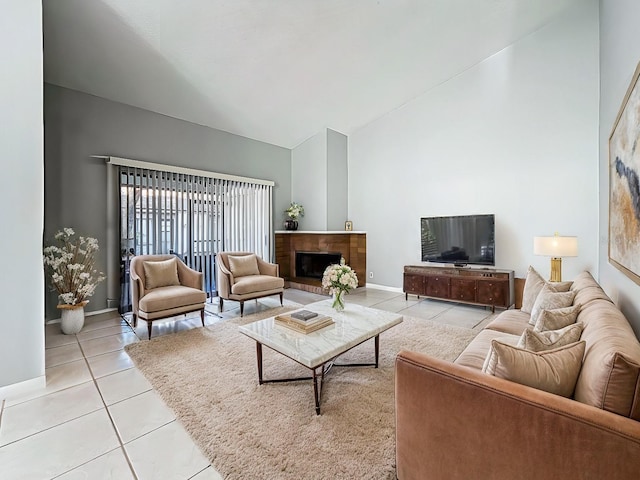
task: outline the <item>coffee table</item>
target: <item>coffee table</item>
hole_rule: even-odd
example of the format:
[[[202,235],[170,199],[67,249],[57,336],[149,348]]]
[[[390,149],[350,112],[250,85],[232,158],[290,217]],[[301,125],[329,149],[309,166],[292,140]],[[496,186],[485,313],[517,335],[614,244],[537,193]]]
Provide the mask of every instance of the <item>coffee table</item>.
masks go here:
[[[379,351],[379,334],[402,322],[404,317],[395,313],[387,312],[347,303],[345,310],[337,313],[331,306],[331,299],[304,306],[304,309],[330,316],[336,323],[308,334],[299,333],[284,326],[275,324],[273,317],[258,321],[239,327],[240,332],[256,341],[258,376],[259,384],[278,382],[286,382],[302,380],[313,380],[316,415],[320,413],[320,405],[322,386],[325,374],[334,366],[371,366],[378,367]],[[312,371],[311,377],[272,379],[263,379],[262,352],[263,345],[291,359]],[[375,361],[371,363],[336,364],[334,360],[343,353],[372,338],[374,339],[374,347]]]

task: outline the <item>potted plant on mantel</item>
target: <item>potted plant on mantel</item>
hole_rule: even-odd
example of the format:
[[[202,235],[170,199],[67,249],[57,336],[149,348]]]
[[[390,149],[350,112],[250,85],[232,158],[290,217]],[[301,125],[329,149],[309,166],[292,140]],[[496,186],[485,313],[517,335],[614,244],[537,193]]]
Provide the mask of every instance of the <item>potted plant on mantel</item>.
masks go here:
[[[88,302],[87,298],[94,294],[97,284],[106,278],[104,274],[95,269],[95,255],[99,249],[98,242],[96,238],[79,236],[77,240],[73,239],[75,232],[70,228],[65,228],[54,235],[58,245],[47,246],[43,249],[45,269],[50,277],[51,285],[58,294],[59,302],[57,306],[61,311],[61,329],[64,334],[76,334],[81,330],[84,324],[84,308]]]
[[[296,202],[292,202],[289,208],[285,210],[285,214],[289,217],[284,223],[285,230],[297,230],[298,226],[298,222],[297,221],[298,217],[304,216],[304,207]]]

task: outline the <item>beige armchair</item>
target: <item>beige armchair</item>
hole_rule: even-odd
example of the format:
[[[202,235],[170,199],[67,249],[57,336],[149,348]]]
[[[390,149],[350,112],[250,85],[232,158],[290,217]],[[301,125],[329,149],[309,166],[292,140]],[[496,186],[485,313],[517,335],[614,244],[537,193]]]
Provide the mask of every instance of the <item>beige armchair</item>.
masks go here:
[[[244,301],[279,294],[281,306],[283,302],[284,280],[279,277],[279,265],[266,262],[251,252],[223,252],[216,255],[217,275],[217,286],[219,298],[219,310],[222,311],[224,299],[240,302],[240,312],[243,317]]]
[[[203,274],[190,268],[173,255],[141,255],[131,258],[130,269],[133,316],[133,323],[135,328],[138,317],[147,322],[149,338],[151,337],[152,322],[159,319],[200,310],[202,323],[204,327],[204,310],[206,299],[206,294],[203,290]]]

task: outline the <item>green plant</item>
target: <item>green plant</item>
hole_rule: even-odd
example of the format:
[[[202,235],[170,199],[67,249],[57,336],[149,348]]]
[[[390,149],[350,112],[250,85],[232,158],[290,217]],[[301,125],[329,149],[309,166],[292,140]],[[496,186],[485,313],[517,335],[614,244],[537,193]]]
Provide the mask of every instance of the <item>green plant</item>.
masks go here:
[[[304,207],[301,205],[295,202],[291,202],[291,203],[290,207],[285,210],[285,214],[292,219],[295,220],[299,217],[305,216],[304,215]]]

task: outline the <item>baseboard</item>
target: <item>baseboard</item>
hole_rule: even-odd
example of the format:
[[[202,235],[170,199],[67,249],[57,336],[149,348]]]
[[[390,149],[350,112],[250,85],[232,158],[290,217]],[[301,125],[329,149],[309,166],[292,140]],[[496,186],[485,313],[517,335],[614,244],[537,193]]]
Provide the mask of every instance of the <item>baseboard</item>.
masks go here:
[[[98,315],[101,314],[115,311],[119,310],[116,308],[108,308],[104,309],[95,311],[87,312],[85,313],[85,317],[90,316]]]
[[[0,388],[0,400],[23,395],[35,390],[46,387],[46,376],[44,375],[32,379],[8,385]]]
[[[369,283],[366,283],[366,288],[370,288],[388,291],[392,292],[403,293],[403,289],[398,287],[390,287],[388,286]]]
[[[105,308],[107,309],[97,310],[98,311],[85,312],[85,317],[88,317],[102,314],[115,311],[119,310],[116,308]],[[52,324],[56,324],[61,322],[61,318],[57,318],[50,320],[46,321],[46,325]]]

